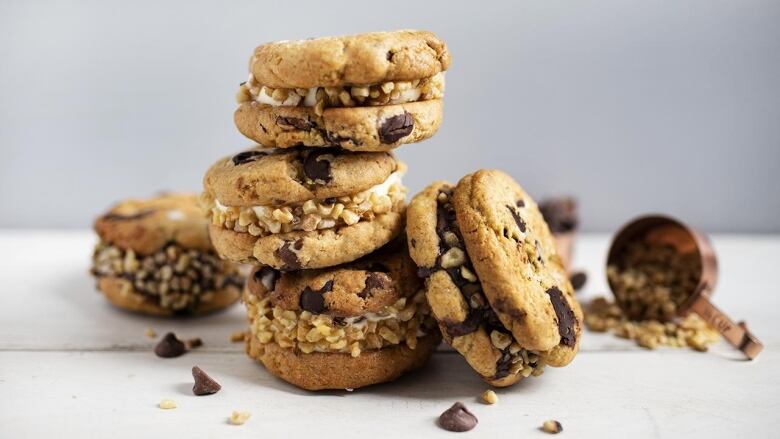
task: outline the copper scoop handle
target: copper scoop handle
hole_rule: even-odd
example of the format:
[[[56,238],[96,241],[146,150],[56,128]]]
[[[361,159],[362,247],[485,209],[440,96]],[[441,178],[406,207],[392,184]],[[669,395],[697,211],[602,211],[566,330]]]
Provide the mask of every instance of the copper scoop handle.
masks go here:
[[[708,324],[714,328],[732,345],[744,353],[749,360],[753,360],[763,349],[763,344],[749,331],[744,323],[735,323],[725,314],[713,304],[710,302],[709,298],[704,295],[700,295],[692,304],[690,310],[694,312],[704,319]]]

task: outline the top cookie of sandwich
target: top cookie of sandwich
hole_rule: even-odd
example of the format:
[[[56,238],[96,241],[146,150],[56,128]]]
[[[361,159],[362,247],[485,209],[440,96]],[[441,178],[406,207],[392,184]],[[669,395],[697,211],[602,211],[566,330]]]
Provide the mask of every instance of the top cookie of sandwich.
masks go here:
[[[403,30],[390,32],[378,32],[336,37],[329,37],[295,41],[285,41],[264,44],[256,48],[250,62],[250,71],[258,83],[275,88],[304,88],[349,85],[357,85],[400,80],[410,80],[431,77],[447,69],[450,62],[450,55],[444,42],[434,34],[427,31]]]
[[[222,159],[210,168],[204,178],[204,187],[207,194],[226,206],[277,205],[301,202],[312,199],[323,199],[355,194],[386,181],[390,175],[402,166],[391,153],[379,152],[356,153],[334,148],[308,149],[304,148],[286,149],[256,148]]]
[[[574,296],[573,290],[556,249],[555,242],[534,200],[508,174],[495,170],[481,170],[462,178],[453,193],[453,205],[466,248],[479,278],[484,292],[497,316],[523,348],[541,352],[549,365],[562,365],[568,363],[577,352],[581,332],[582,312]]]
[[[189,249],[210,250],[211,246],[208,235],[208,223],[198,205],[197,196],[190,194],[163,194],[150,199],[127,199],[116,204],[107,212],[95,220],[94,229],[102,241],[126,250],[132,250],[139,254],[144,255],[153,253],[171,241]]]

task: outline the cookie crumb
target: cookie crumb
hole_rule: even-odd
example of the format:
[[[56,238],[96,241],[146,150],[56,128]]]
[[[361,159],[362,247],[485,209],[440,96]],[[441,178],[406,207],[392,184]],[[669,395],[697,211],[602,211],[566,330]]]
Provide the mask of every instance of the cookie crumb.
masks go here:
[[[468,410],[462,402],[457,402],[439,416],[438,425],[445,430],[455,432],[463,432],[471,430],[477,425],[478,421],[475,415]]]
[[[563,431],[562,425],[556,420],[545,420],[542,426],[541,430],[547,433],[553,434],[557,434]]]
[[[232,333],[230,337],[230,341],[235,343],[242,342],[246,340],[246,332],[242,330],[243,331],[236,331]]]
[[[149,338],[155,338],[157,334],[156,333],[153,328],[149,327],[147,327],[145,331],[145,335]]]
[[[185,353],[185,345],[182,341],[178,339],[174,333],[170,332],[165,335],[155,347],[154,351],[157,356],[163,358],[173,358],[181,356]]]
[[[169,399],[162,399],[159,404],[159,408],[162,409],[168,410],[169,409],[174,409],[178,408],[178,404],[173,400]]]
[[[498,402],[498,397],[496,393],[492,390],[489,389],[484,392],[481,396],[482,401],[487,404],[492,405]]]
[[[194,366],[192,369],[192,375],[194,380],[194,384],[192,390],[195,395],[199,396],[208,395],[216,393],[221,389],[221,385],[212,378],[198,366]]]
[[[251,415],[248,411],[233,411],[229,419],[231,424],[236,425],[241,425],[245,423],[249,419]]]

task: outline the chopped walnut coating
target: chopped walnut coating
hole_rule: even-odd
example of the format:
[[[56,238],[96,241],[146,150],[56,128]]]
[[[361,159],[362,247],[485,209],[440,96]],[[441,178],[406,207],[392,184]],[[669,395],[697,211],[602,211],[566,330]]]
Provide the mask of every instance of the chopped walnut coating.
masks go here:
[[[655,320],[632,321],[625,315],[620,307],[604,298],[596,298],[586,307],[585,322],[588,329],[597,332],[610,332],[619,337],[633,340],[640,346],[651,349],[661,346],[676,347],[689,347],[698,351],[706,351],[709,345],[716,343],[720,340],[719,334],[697,315],[691,314],[676,322],[662,322]]]
[[[215,253],[183,248],[172,242],[152,255],[139,256],[132,250],[126,250],[100,241],[93,252],[93,266],[90,272],[97,277],[118,277],[126,279],[137,293],[142,294],[154,300],[162,307],[178,311],[190,309],[213,298],[214,292],[229,284],[241,284],[237,269],[233,264],[221,260]]]
[[[445,86],[444,73],[439,73],[431,77],[407,81],[392,81],[375,84],[332,87],[296,88],[287,89],[283,88],[274,89],[257,83],[251,73],[246,83],[242,83],[236,96],[237,103],[253,101],[274,106],[298,106],[313,107],[316,114],[321,116],[324,108],[343,107],[375,106],[408,103],[443,98]]]
[[[388,213],[406,198],[406,188],[399,182],[388,186],[386,192],[367,190],[354,195],[324,200],[309,200],[305,202],[277,207],[267,206],[228,207],[218,204],[218,200],[210,200],[204,197],[205,204],[210,210],[212,224],[221,226],[227,229],[258,236],[302,230],[309,231],[352,225],[362,220],[371,220],[377,215]]]
[[[358,317],[337,318],[324,314],[313,314],[308,311],[299,311],[285,310],[277,306],[272,306],[268,297],[262,298],[255,295],[247,295],[246,304],[251,323],[251,336],[256,338],[261,344],[274,343],[283,348],[294,348],[304,353],[319,352],[348,353],[355,357],[359,356],[362,351],[379,349],[404,343],[413,350],[416,346],[418,338],[428,334],[433,325],[423,291],[410,298],[401,298],[391,306],[387,306],[380,312]]]

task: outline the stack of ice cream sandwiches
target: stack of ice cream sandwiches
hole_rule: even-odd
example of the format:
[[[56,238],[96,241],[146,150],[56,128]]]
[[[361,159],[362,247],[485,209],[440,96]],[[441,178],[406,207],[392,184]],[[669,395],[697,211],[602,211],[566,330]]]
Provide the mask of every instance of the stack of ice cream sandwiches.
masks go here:
[[[389,381],[424,364],[441,338],[425,297],[424,286],[409,255],[404,234],[406,189],[401,180],[407,167],[390,152],[399,145],[427,140],[438,130],[443,116],[444,73],[451,61],[445,43],[428,31],[397,31],[264,44],[256,48],[249,62],[249,79],[240,85],[235,121],[239,131],[259,145],[216,162],[205,174],[202,201],[210,216],[210,238],[217,252],[226,260],[255,265],[245,285],[244,298],[250,323],[247,352],[275,375],[306,390],[354,388]]]

